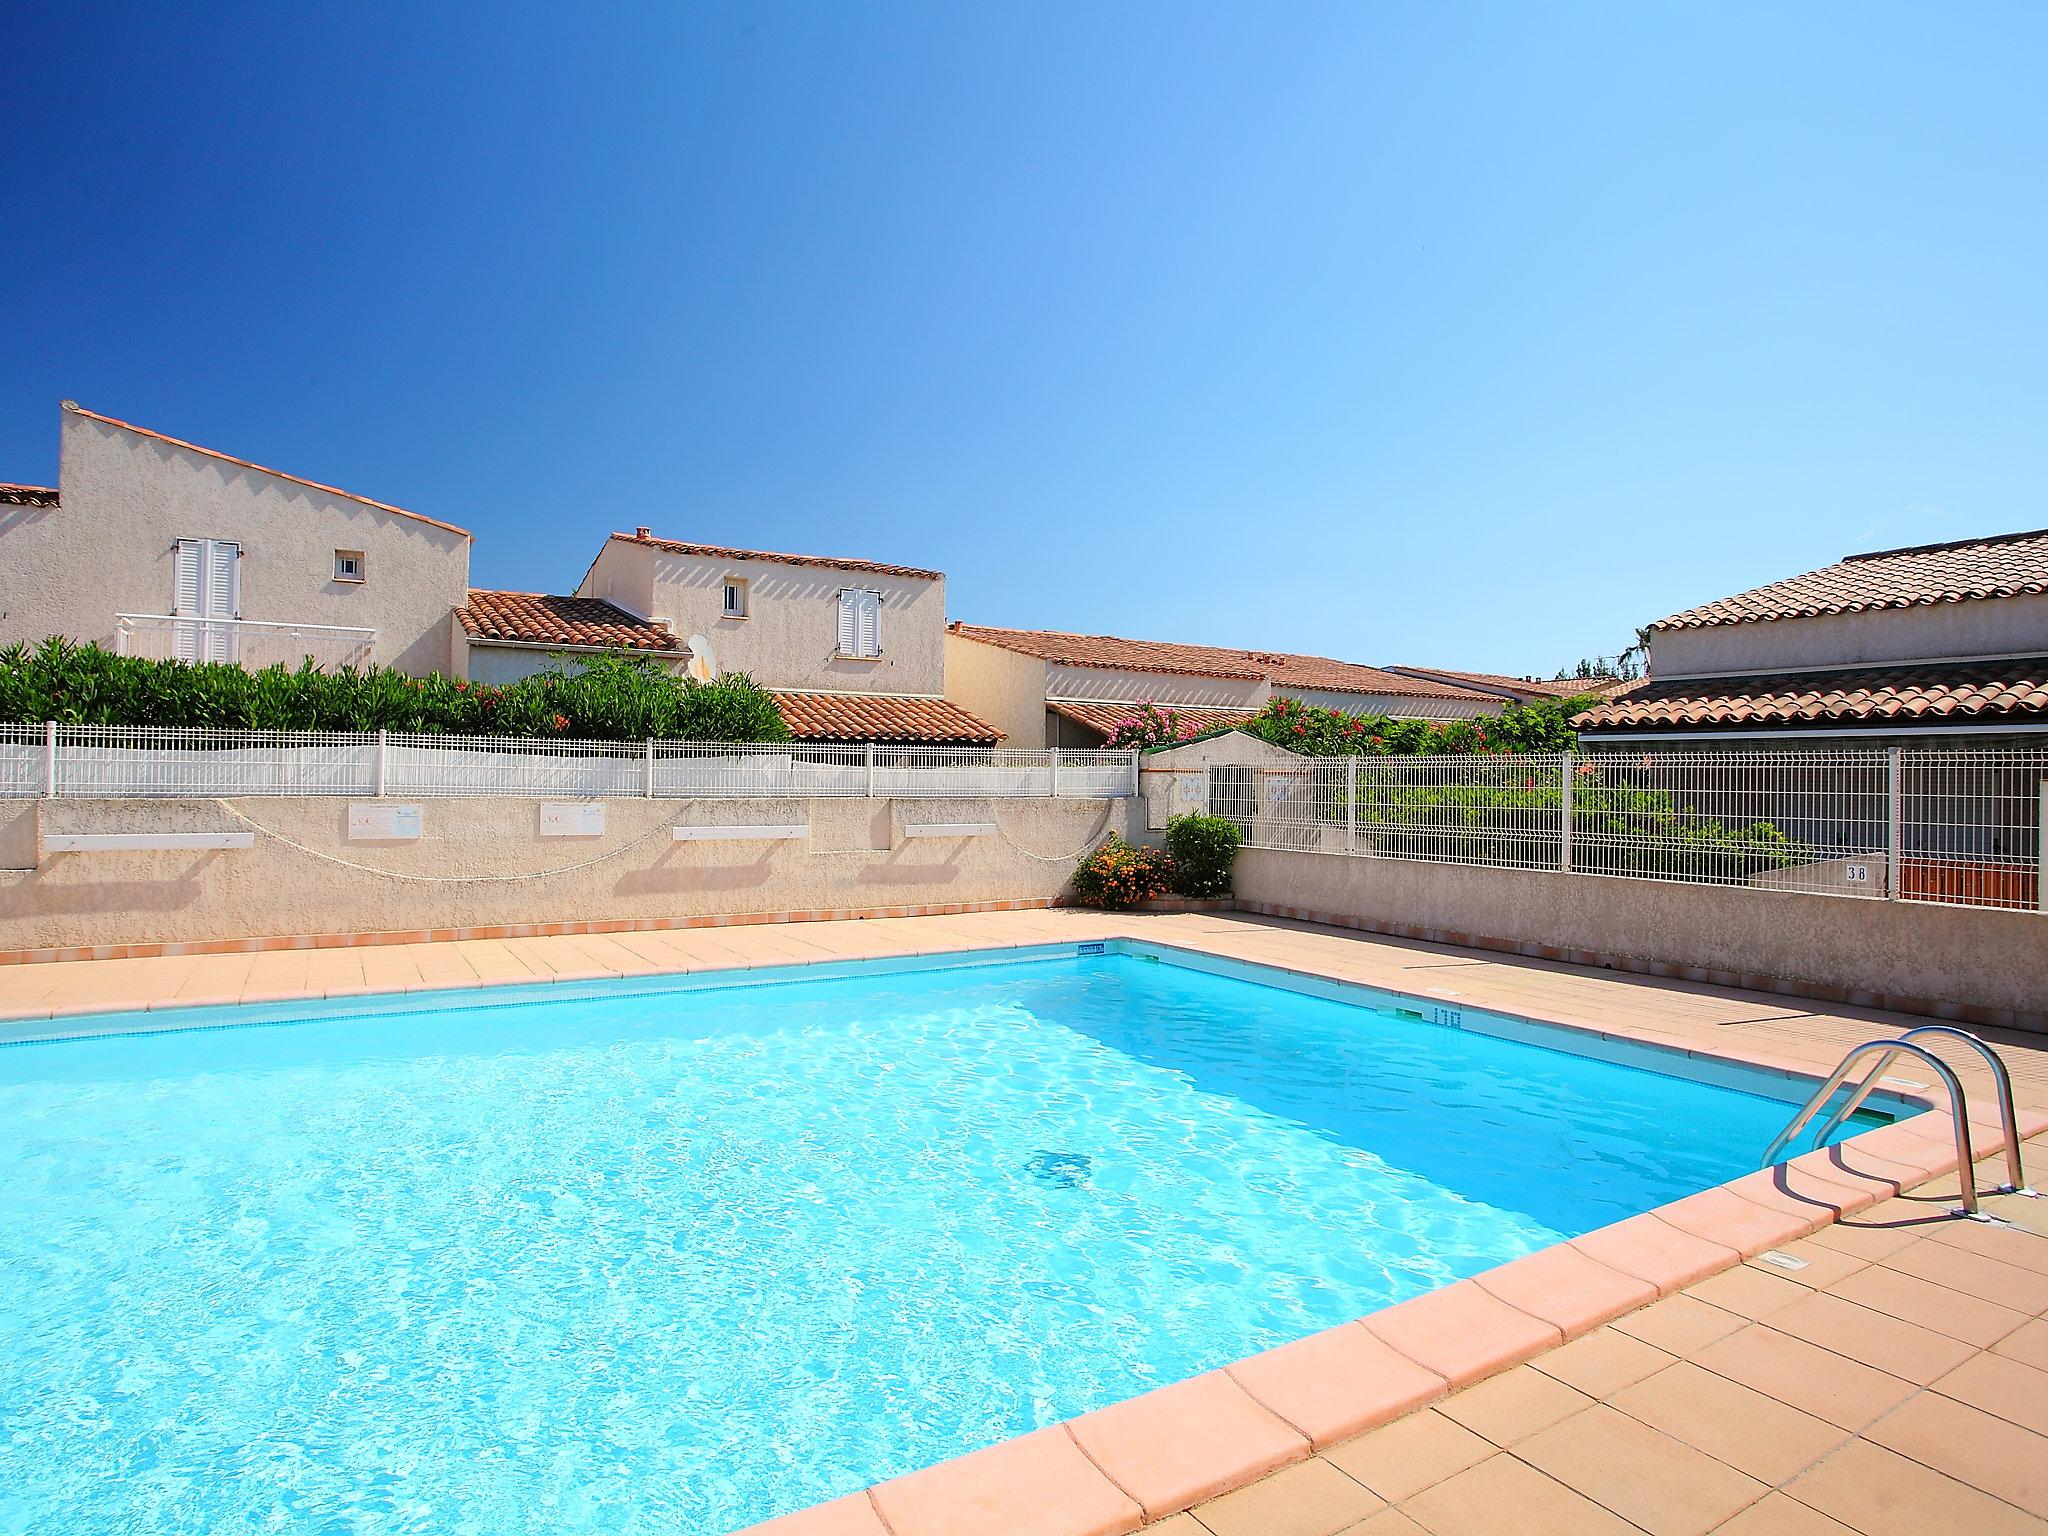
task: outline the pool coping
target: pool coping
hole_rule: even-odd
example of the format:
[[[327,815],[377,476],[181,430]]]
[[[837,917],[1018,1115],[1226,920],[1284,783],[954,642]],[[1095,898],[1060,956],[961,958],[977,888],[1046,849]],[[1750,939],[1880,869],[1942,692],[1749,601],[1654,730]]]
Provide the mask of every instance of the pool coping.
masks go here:
[[[1682,1288],[1956,1169],[1951,1118],[1930,1092],[1891,1091],[1925,1112],[1652,1209],[1431,1292],[1142,1395],[748,1528],[742,1536],[1111,1536],[1175,1514],[1523,1362]],[[1204,969],[1263,972],[1299,980],[1303,992],[1354,991],[1444,1005],[1605,1042],[1817,1084],[1823,1074],[1809,1061],[1626,1026],[1595,1025],[1546,1007],[1475,1002],[1452,987],[1364,982],[1317,966],[1237,956],[1183,937],[1163,938],[1108,921],[1087,934],[1009,943],[952,939],[894,952],[899,964],[957,956],[1020,957],[1099,941],[1154,950]],[[551,974],[438,979],[152,1000],[143,1010],[95,1004],[0,1009],[0,1024],[54,1024],[83,1015],[167,1015],[157,1029],[208,1028],[175,1016],[199,1008],[511,988],[541,991],[565,983],[765,972],[822,973],[886,957],[841,956],[559,971]],[[2004,1146],[1994,1109],[1983,1119],[1972,1104],[1971,1129],[1979,1158]],[[101,1033],[60,1028],[14,1036],[18,1044]],[[2048,1132],[2048,1114],[2021,1110],[2021,1138]]]

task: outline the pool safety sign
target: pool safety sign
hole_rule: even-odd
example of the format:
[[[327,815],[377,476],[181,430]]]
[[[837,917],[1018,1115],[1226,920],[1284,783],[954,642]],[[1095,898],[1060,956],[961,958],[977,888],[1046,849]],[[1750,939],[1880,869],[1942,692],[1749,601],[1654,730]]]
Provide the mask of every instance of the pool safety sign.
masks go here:
[[[407,841],[422,837],[422,810],[418,804],[372,802],[351,804],[348,809],[347,836],[350,841]]]
[[[589,802],[543,803],[539,809],[539,832],[542,837],[602,837],[606,829],[606,805],[602,800]]]

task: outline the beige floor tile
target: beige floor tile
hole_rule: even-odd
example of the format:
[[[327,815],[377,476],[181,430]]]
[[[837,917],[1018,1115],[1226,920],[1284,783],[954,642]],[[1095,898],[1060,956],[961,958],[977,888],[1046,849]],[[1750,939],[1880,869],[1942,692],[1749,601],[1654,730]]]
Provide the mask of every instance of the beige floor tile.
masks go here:
[[[1192,1514],[1186,1512],[1169,1516],[1165,1520],[1144,1526],[1145,1536],[1209,1536]]]
[[[2038,1516],[2048,1517],[2048,1439],[1993,1415],[1935,1393],[1922,1393],[1868,1429],[1867,1438]]]
[[[1686,1356],[1745,1327],[1745,1318],[1703,1302],[1681,1292],[1617,1320],[1610,1326],[1675,1355]]]
[[[1753,1263],[1747,1263],[1696,1283],[1684,1293],[1695,1299],[1752,1320],[1759,1320],[1805,1296],[1810,1289]]]
[[[1847,1432],[1840,1428],[1689,1362],[1680,1362],[1614,1395],[1611,1406],[1773,1487],[1808,1467],[1843,1442]]]
[[[1434,1536],[1631,1536],[1636,1528],[1508,1453],[1499,1453],[1409,1500],[1400,1510]]]
[[[1769,1486],[1607,1405],[1599,1405],[1531,1436],[1514,1452],[1559,1482],[1656,1536],[1699,1536],[1764,1496]]]
[[[1902,1455],[1866,1441],[1856,1439],[1785,1487],[1786,1494],[1840,1521],[1865,1536],[2043,1536],[2039,1519]]]
[[[1899,1202],[1889,1201],[1845,1221],[1839,1221],[1817,1231],[1804,1240],[1871,1262],[1879,1262],[1887,1256],[1921,1240],[1923,1233],[1919,1224],[1926,1218],[1923,1212],[1907,1213],[1898,1209]]]
[[[1860,1429],[1911,1396],[1916,1388],[1903,1380],[1757,1323],[1698,1351],[1692,1358],[1701,1366],[1812,1415],[1851,1430]]]
[[[1430,1536],[1427,1531],[1402,1512],[1390,1508],[1343,1530],[1337,1536]],[[1147,1528],[1146,1536],[1151,1536],[1151,1528]]]
[[[2048,1312],[2048,1276],[1959,1248],[1948,1243],[1931,1241],[1915,1245],[1885,1259],[1884,1266],[2032,1316]]]
[[[1951,1373],[1933,1382],[1933,1390],[2042,1435],[2048,1435],[2048,1372],[1992,1352],[1978,1354]]]
[[[1591,1406],[1594,1399],[1545,1374],[1524,1365],[1455,1394],[1437,1405],[1437,1411],[1503,1448]]]
[[[1718,1528],[1717,1536],[1858,1536],[1853,1529],[1828,1516],[1781,1493],[1772,1493]]]
[[[1383,1499],[1398,1503],[1496,1453],[1494,1445],[1430,1408],[1324,1452],[1324,1458]]]
[[[1194,1512],[1202,1527],[1218,1536],[1330,1536],[1382,1509],[1386,1502],[1328,1462],[1318,1457],[1275,1473],[1259,1482],[1201,1506]]]
[[[2048,1319],[2036,1319],[2021,1326],[1992,1346],[1994,1353],[2023,1362],[2048,1372]]]
[[[2009,1264],[2048,1276],[2048,1238],[2041,1233],[2048,1230],[2048,1202],[2011,1196],[2004,1208],[2021,1211],[2022,1225],[2027,1225],[2027,1218],[2035,1218],[2030,1229],[2025,1231],[1979,1222],[1955,1222],[1946,1224],[1930,1234],[1933,1239]]]
[[[1881,1265],[1873,1265],[1828,1288],[1829,1294],[1984,1348],[2005,1337],[2027,1320],[2025,1314]]]
[[[1837,1295],[1810,1292],[1794,1304],[1771,1315],[1770,1327],[1922,1386],[1951,1371],[1977,1351],[1973,1345],[1853,1303]]]
[[[1768,1264],[1761,1256],[1748,1262],[1747,1266],[1811,1289],[1825,1289],[1868,1265],[1871,1261],[1805,1238],[1771,1251],[1799,1259],[1806,1267],[1798,1270],[1789,1270]]]
[[[1677,1357],[1609,1325],[1530,1361],[1530,1366],[1591,1397],[1602,1399],[1668,1366]]]

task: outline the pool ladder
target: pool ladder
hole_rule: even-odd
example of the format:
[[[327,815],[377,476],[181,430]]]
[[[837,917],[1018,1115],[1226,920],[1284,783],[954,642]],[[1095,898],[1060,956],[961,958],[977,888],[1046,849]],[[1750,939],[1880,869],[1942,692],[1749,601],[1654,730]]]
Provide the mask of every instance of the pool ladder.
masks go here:
[[[1765,1152],[1760,1166],[1770,1168],[1848,1079],[1858,1063],[1871,1054],[1884,1053],[1823,1123],[1814,1140],[1821,1147],[1866,1101],[1901,1053],[1916,1057],[1934,1073],[1948,1095],[1955,1136],[1961,1202],[1957,1214],[1979,1216],[1966,1092],[1953,1069],[1930,1049],[1916,1041],[1931,1036],[1960,1041],[1979,1053],[1991,1071],[1998,1095],[2008,1179],[1996,1192],[2042,1197],[2025,1183],[2011,1078],[2002,1057],[1978,1035],[1948,1025],[1925,1025],[1894,1037],[1866,1041],[1851,1049]]]

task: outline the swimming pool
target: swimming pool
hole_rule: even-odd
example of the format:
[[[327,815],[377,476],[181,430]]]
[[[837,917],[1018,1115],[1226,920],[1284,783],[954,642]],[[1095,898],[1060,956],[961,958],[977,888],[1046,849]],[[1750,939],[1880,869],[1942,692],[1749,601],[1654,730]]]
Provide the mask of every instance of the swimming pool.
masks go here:
[[[1663,1057],[1517,1022],[1264,971],[1113,944],[980,956],[185,1013],[174,1032],[163,1013],[68,1023],[107,1034],[0,1050],[0,1531],[561,1533],[722,1532],[1095,1408],[1310,1333],[1745,1172],[1788,1116],[1791,1082],[1727,1067],[1706,1083],[1646,1070]]]

